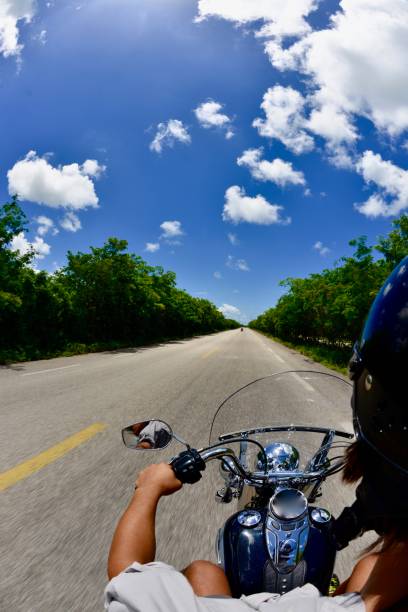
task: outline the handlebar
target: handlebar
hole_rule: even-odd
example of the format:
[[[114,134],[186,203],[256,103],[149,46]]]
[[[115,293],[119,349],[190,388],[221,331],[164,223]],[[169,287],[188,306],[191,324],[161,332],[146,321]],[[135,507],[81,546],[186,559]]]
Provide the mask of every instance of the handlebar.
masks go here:
[[[220,441],[227,441],[233,438],[242,438],[244,439],[251,435],[263,433],[280,432],[300,432],[321,433],[326,434],[331,433],[335,436],[342,437],[348,439],[354,438],[354,434],[347,432],[327,428],[307,426],[298,426],[293,425],[289,426],[275,426],[255,428],[243,431],[233,432],[221,435],[219,438]]]
[[[170,463],[178,479],[185,483],[193,484],[201,478],[201,472],[205,470],[207,462],[217,459],[221,460],[227,457],[230,461],[226,462],[228,469],[236,475],[245,480],[248,484],[257,485],[273,484],[282,481],[292,480],[305,484],[309,482],[321,480],[327,476],[337,472],[343,465],[342,459],[330,467],[312,471],[287,471],[271,472],[267,473],[258,471],[250,472],[245,469],[232,449],[227,447],[217,446],[198,450],[192,449],[184,451],[174,458]]]

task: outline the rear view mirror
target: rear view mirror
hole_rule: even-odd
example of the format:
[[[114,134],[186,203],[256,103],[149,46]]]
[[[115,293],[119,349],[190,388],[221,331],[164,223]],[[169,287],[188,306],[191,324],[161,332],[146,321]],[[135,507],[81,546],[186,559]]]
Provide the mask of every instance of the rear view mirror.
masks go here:
[[[144,450],[165,449],[170,443],[173,436],[172,430],[168,424],[159,420],[150,420],[133,424],[127,427],[122,430],[122,438],[126,447],[137,450]]]

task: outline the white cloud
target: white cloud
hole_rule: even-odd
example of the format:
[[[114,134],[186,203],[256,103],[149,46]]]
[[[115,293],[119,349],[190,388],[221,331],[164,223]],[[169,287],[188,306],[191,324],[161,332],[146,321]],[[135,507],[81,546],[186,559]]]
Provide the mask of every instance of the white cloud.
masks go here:
[[[58,229],[54,227],[54,222],[50,218],[43,215],[38,216],[34,220],[38,223],[37,234],[40,236],[45,236],[48,232],[52,230],[52,234],[55,235],[59,233]]]
[[[379,130],[387,131],[393,137],[408,128],[408,89],[406,85],[406,58],[408,54],[408,3],[404,0],[341,0],[339,11],[332,16],[329,27],[312,32],[286,50],[277,41],[272,41],[265,46],[274,67],[282,70],[296,69],[310,78],[309,86],[313,89],[313,106],[325,116],[337,117],[331,127],[327,120],[315,116],[313,124],[318,133],[329,130],[332,136],[334,131],[343,140],[355,140],[355,131],[350,121],[351,115],[359,115],[370,119]]]
[[[226,131],[225,138],[229,139],[234,136],[234,132],[230,126],[231,122],[231,118],[227,115],[220,112],[223,108],[222,104],[213,100],[209,100],[201,104],[194,110],[195,115],[201,126],[207,129],[216,128],[225,129]]]
[[[228,255],[226,262],[226,266],[232,269],[242,271],[248,271],[250,270],[249,266],[246,261],[247,260],[242,259],[238,259],[230,255]]]
[[[153,140],[150,144],[150,150],[154,151],[160,154],[165,146],[173,147],[176,141],[186,144],[191,144],[191,139],[187,128],[183,125],[182,121],[175,119],[171,119],[166,123],[158,123],[156,134]]]
[[[11,195],[17,194],[19,198],[56,208],[68,208],[79,210],[89,207],[98,207],[98,200],[92,179],[88,175],[89,169],[88,164],[95,160],[86,160],[82,166],[77,163],[61,166],[53,167],[46,158],[39,158],[35,151],[30,151],[23,160],[18,161],[8,172],[8,190]]]
[[[65,214],[65,215],[60,221],[60,226],[67,231],[76,232],[82,228],[81,222],[77,215],[74,212],[70,211]]]
[[[229,232],[227,235],[229,241],[232,245],[236,246],[239,244],[239,240],[236,234]]]
[[[258,131],[261,136],[281,141],[289,150],[296,154],[306,153],[314,148],[314,139],[305,131],[306,121],[304,114],[305,99],[299,92],[291,87],[284,87],[277,85],[268,89],[264,95],[261,107],[265,114],[265,119],[257,118],[253,121],[253,125]]]
[[[161,237],[166,240],[171,240],[178,237],[182,236],[184,233],[182,229],[180,221],[165,221],[159,226],[163,231]]]
[[[282,219],[280,215],[283,209],[280,205],[270,204],[261,194],[254,197],[247,196],[244,189],[236,185],[228,188],[225,194],[225,202],[223,212],[223,220],[235,223],[245,222],[266,225],[278,223],[290,223],[290,218]]]
[[[215,279],[220,280],[222,277],[221,273],[219,271],[215,271],[213,275]]]
[[[49,244],[46,243],[42,237],[36,236],[33,242],[28,241],[25,236],[24,232],[21,232],[15,236],[14,236],[10,244],[11,250],[16,252],[19,251],[20,255],[24,255],[30,252],[34,252],[34,259],[42,259],[49,254],[51,249]]]
[[[19,41],[19,22],[23,22],[27,23],[31,22],[36,12],[37,5],[36,0],[1,0],[0,5],[0,52],[4,57],[15,56],[19,56],[23,46]]]
[[[317,4],[317,0],[198,0],[198,14],[196,21],[202,21],[210,17],[217,17],[240,24],[247,24],[255,21],[262,20],[266,23],[259,34],[273,36],[294,36],[303,34],[311,29],[304,18],[315,9]]]
[[[43,29],[45,30],[41,30],[37,35],[33,36],[33,39],[38,41],[40,44],[45,45],[47,42],[47,30]]]
[[[249,149],[243,152],[242,156],[237,159],[237,165],[247,167],[250,171],[252,176],[257,179],[263,181],[271,181],[282,187],[288,184],[301,185],[305,185],[306,181],[302,172],[294,170],[292,164],[277,158],[272,161],[262,160],[263,148]]]
[[[229,317],[235,316],[240,314],[240,310],[236,307],[232,305],[225,303],[217,309],[224,315],[224,316]]]
[[[149,252],[153,253],[159,250],[160,249],[160,245],[159,243],[155,243],[147,242],[145,248],[146,251]]]
[[[325,247],[321,241],[317,241],[314,245],[313,248],[323,257],[327,255],[332,251],[326,245]]]
[[[95,159],[88,159],[82,164],[81,169],[82,173],[88,176],[95,178],[99,178],[106,170],[106,166],[101,164]]]
[[[355,205],[356,209],[363,214],[369,217],[388,216],[397,215],[403,210],[408,208],[408,171],[403,169],[389,161],[383,160],[380,154],[376,154],[369,150],[364,152],[357,165],[357,170],[362,176],[364,180],[367,184],[373,184],[377,186],[378,192],[374,193],[365,203]]]
[[[333,105],[327,104],[318,109],[314,108],[307,123],[308,129],[327,140],[332,144],[336,144],[344,142],[354,142],[357,138],[356,128],[351,124],[348,116]]]
[[[281,71],[293,70],[298,72],[307,92],[305,99],[291,88],[278,86],[270,88],[265,94],[262,106],[266,115],[265,119],[256,119],[254,123],[261,135],[279,140],[296,154],[312,150],[314,140],[312,136],[324,139],[327,159],[338,168],[352,169],[355,165],[355,147],[360,136],[357,127],[357,119],[362,117],[371,121],[378,130],[396,138],[408,130],[408,89],[406,85],[406,59],[408,55],[408,2],[404,0],[340,0],[326,27],[313,30],[304,19],[319,5],[319,0],[288,0],[284,2],[272,0],[253,2],[246,0],[199,0],[198,21],[212,17],[222,18],[238,24],[245,24],[263,19],[264,25],[255,33],[264,39],[265,50],[275,68]],[[384,208],[377,195],[367,208],[378,212]],[[288,45],[287,36],[292,37]]]
[[[388,208],[387,203],[379,194],[372,194],[365,202],[361,203],[355,203],[354,206],[357,211],[370,218],[376,218],[380,216],[384,216],[385,217],[390,215],[389,206]]]

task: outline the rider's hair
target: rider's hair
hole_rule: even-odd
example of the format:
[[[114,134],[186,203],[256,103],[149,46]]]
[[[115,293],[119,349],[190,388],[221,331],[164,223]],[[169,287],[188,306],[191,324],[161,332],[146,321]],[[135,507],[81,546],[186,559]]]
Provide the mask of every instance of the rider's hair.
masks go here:
[[[363,478],[371,475],[375,478],[380,471],[384,460],[366,443],[361,439],[352,443],[345,452],[346,460],[343,469],[342,478],[345,483],[352,484],[356,483]],[[408,521],[406,517],[382,516],[377,532],[381,534],[372,545],[371,545],[363,552],[368,552],[378,547],[382,551],[386,550],[401,543],[408,541]],[[381,494],[386,495],[388,491],[384,490]]]

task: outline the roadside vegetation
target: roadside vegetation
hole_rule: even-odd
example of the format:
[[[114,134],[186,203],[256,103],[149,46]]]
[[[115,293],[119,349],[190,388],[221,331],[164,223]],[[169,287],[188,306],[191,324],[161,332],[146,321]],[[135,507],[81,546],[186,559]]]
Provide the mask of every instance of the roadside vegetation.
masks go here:
[[[0,363],[4,363],[126,347],[214,332],[238,327],[239,323],[224,317],[209,300],[193,297],[176,286],[176,274],[157,266],[151,267],[140,257],[127,251],[127,241],[110,237],[102,247],[91,247],[89,252],[68,253],[66,266],[52,274],[33,269],[34,251],[23,255],[10,249],[13,238],[27,229],[27,219],[16,198],[0,208]]]
[[[365,235],[349,242],[354,249],[353,256],[340,258],[333,267],[311,275],[306,278],[287,278],[280,283],[287,291],[280,298],[275,307],[268,309],[256,319],[249,323],[249,327],[270,335],[318,361],[345,372],[353,344],[359,337],[373,299],[391,271],[408,253],[408,216],[404,215],[393,221],[393,228],[387,236],[378,238],[377,244],[369,246]]]

